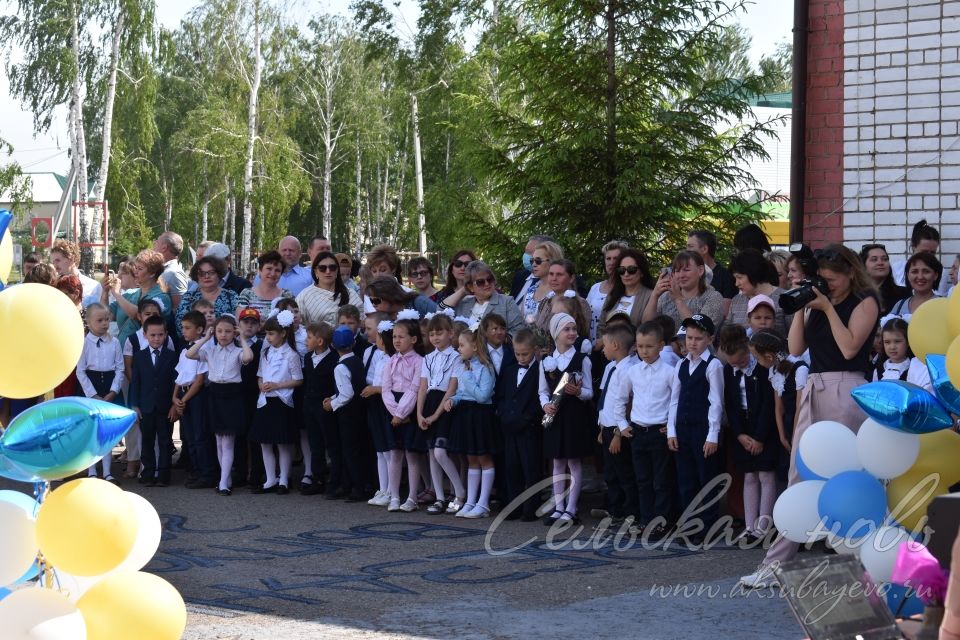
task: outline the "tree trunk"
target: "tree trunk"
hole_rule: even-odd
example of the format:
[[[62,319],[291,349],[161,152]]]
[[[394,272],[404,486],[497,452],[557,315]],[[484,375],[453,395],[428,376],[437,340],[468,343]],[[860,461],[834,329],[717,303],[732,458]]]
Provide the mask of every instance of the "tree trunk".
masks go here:
[[[82,79],[80,67],[79,18],[79,8],[75,2],[71,2],[71,43],[72,53],[76,68],[72,86],[72,98],[73,118],[72,125],[74,129],[74,165],[76,169],[77,199],[81,204],[78,212],[80,232],[79,243],[86,243],[90,241],[90,229],[86,206],[88,199],[88,171],[85,141],[85,131],[83,121],[83,112]],[[80,269],[89,272],[92,267],[92,250],[88,247],[82,247]]]
[[[227,244],[229,230],[231,223],[230,209],[231,191],[230,192],[231,186],[229,175],[225,177],[224,198],[224,222],[221,243]]]
[[[398,174],[396,202],[395,214],[392,233],[390,239],[390,244],[398,245],[398,239],[403,198],[405,173],[407,158],[407,138],[405,132],[403,148],[403,153],[400,159],[400,166]]]
[[[359,254],[360,243],[362,232],[362,201],[361,192],[362,166],[360,140],[360,134],[357,130],[355,149],[356,153],[355,178],[355,231],[354,229],[355,237],[356,253]]]
[[[614,204],[616,196],[617,166],[617,150],[616,117],[618,86],[616,72],[616,34],[617,0],[608,0],[606,15],[607,39],[606,55],[607,61],[606,147],[607,179],[606,207],[608,211]]]
[[[261,80],[262,67],[261,50],[260,5],[258,0],[254,4],[254,67],[250,90],[248,105],[248,136],[244,174],[243,230],[240,251],[240,264],[245,266],[249,263],[250,257],[252,222],[253,212],[252,194],[253,186],[253,159],[256,135],[258,94]]]
[[[125,15],[121,9],[116,20],[112,41],[110,67],[105,98],[102,132],[102,152],[99,172],[92,194],[92,201],[103,201],[107,183],[112,147],[112,123],[117,82],[117,77],[120,60],[120,42],[124,27]]]
[[[209,179],[207,167],[207,160],[204,156],[203,165],[204,191],[204,198],[201,209],[201,228],[199,241],[203,241],[207,239],[208,229],[208,213],[210,198]]]

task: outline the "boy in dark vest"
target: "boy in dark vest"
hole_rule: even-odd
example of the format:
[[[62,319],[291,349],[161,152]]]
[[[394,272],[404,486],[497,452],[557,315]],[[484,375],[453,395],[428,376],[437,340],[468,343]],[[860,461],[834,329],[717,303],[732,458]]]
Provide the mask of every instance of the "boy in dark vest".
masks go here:
[[[314,495],[326,492],[328,471],[327,453],[330,458],[328,499],[344,497],[341,491],[342,469],[340,463],[339,439],[335,422],[329,414],[324,411],[324,400],[335,392],[334,370],[338,362],[338,355],[330,349],[333,331],[329,324],[322,322],[308,325],[306,341],[308,352],[304,358],[303,377],[303,418],[310,444],[312,460],[312,468],[317,478],[304,476],[300,489],[303,495]]]
[[[323,406],[326,411],[332,412],[336,423],[340,446],[341,492],[348,492],[347,502],[366,501],[369,496],[364,493],[369,480],[364,473],[368,466],[363,463],[363,435],[366,430],[365,421],[365,407],[361,400],[361,393],[366,385],[366,377],[362,361],[354,353],[356,335],[353,329],[345,325],[339,325],[333,333],[332,345],[339,355],[339,360],[334,370],[336,393],[324,399]]]

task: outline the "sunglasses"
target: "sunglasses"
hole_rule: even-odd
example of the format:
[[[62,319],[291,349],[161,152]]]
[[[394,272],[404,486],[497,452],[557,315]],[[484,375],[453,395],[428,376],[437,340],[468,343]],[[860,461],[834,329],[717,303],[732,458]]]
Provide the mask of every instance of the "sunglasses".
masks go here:
[[[377,306],[381,304],[382,302],[382,298],[376,297],[372,297],[371,296],[370,301],[373,306]]]
[[[531,259],[532,264],[539,265],[543,264],[543,263],[547,262],[547,260],[542,258],[536,257],[535,257]]]
[[[456,268],[464,268],[468,265],[469,265],[471,261],[469,260],[457,260],[452,263],[452,266]]]
[[[616,271],[618,275],[622,276],[626,274],[633,275],[637,274],[640,270],[639,266],[633,265],[629,266],[624,266],[618,267]]]
[[[865,254],[870,251],[876,249],[880,249],[886,252],[886,248],[884,244],[864,244],[861,249],[861,254]]]
[[[319,264],[315,267],[316,271],[323,273],[326,272],[335,272],[339,271],[339,265],[335,264]]]
[[[472,284],[475,286],[483,287],[494,284],[493,278],[477,278],[472,281]]]
[[[197,272],[199,277],[203,278],[204,277],[211,277],[218,276],[218,273],[215,271],[203,270],[201,270]]]
[[[430,271],[426,270],[420,271],[413,271],[409,274],[411,278],[417,278],[426,277],[430,275]]]

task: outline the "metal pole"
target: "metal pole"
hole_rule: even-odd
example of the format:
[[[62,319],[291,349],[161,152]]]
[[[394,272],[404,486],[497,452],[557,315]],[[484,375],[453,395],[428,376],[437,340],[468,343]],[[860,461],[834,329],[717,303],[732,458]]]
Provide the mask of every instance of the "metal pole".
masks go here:
[[[411,102],[414,145],[415,175],[418,221],[418,251],[421,256],[425,254],[427,246],[424,207],[424,193],[420,137],[419,132],[418,102],[416,93],[411,93]]]

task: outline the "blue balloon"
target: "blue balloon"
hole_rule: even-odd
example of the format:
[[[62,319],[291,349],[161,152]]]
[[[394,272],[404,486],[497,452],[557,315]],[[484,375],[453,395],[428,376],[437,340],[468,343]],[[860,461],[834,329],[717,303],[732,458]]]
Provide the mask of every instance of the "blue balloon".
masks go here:
[[[27,482],[47,481],[64,478],[89,467],[111,451],[136,420],[135,411],[104,401],[78,397],[70,397],[51,400],[29,408],[14,419],[0,438],[0,475],[15,480]]]
[[[899,617],[907,617],[922,614],[925,609],[925,605],[913,591],[902,585],[890,583],[883,586],[886,590],[886,601],[888,606],[893,614]]]
[[[873,419],[884,426],[907,433],[920,434],[929,433],[952,427],[953,421],[947,410],[933,394],[914,384],[898,380],[873,382],[858,387],[851,391],[851,395],[857,404]]]
[[[5,588],[0,588],[0,600],[4,599],[4,598],[12,593],[11,591]]]
[[[960,415],[960,390],[957,390],[950,380],[946,368],[946,356],[938,354],[927,354],[926,363],[930,378],[935,394],[940,401],[951,413]]]
[[[882,525],[887,513],[886,491],[881,483],[866,471],[846,471],[838,474],[828,480],[822,489],[818,501],[818,511],[825,520],[825,526],[843,538],[858,539],[869,534],[873,529]]]
[[[11,212],[5,209],[0,209],[0,241],[1,243],[9,225],[14,217]],[[5,285],[4,279],[8,277],[8,274],[3,274],[0,278],[0,291],[2,291]]]
[[[825,481],[827,478],[820,476],[810,469],[803,460],[800,454],[799,448],[796,449],[795,456],[795,466],[799,477],[803,480],[816,480]]]

